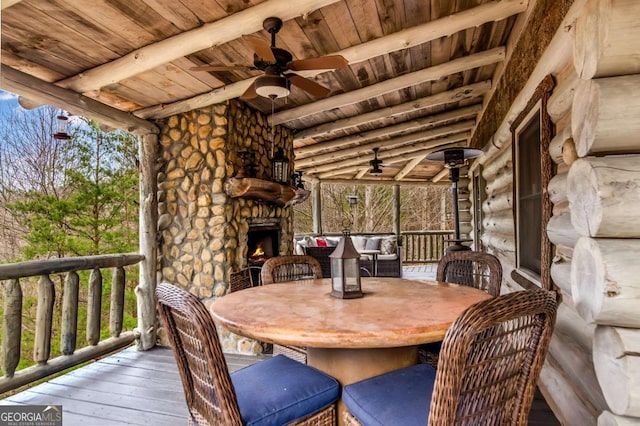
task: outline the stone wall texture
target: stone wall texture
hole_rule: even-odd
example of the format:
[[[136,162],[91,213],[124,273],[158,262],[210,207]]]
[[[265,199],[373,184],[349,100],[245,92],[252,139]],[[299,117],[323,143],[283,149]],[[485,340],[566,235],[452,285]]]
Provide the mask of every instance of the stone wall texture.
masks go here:
[[[279,221],[282,228],[280,254],[291,254],[293,249],[293,228],[291,210],[260,201],[228,197],[224,190],[225,180],[235,175],[241,162],[238,152],[245,151],[255,153],[255,178],[271,180],[273,151],[282,148],[289,159],[293,159],[293,137],[288,129],[281,127],[271,129],[267,116],[250,109],[235,100],[168,117],[157,122],[161,129],[158,180],[159,233],[160,237],[158,281],[164,280],[186,289],[201,299],[208,306],[227,293],[230,273],[246,267],[247,233],[251,222]],[[224,352],[233,353],[257,354],[264,351],[262,343],[219,329]]]

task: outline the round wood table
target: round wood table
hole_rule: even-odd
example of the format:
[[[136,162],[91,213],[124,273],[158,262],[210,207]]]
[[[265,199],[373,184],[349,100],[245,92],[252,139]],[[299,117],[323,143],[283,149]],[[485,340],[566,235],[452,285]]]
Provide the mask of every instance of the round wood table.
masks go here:
[[[377,277],[362,279],[363,298],[346,300],[330,297],[330,279],[305,280],[255,287],[232,293],[216,300],[211,309],[214,320],[235,333],[266,342],[307,347],[307,363],[333,376],[343,385],[417,363],[417,344],[441,340],[452,323],[468,306],[491,297],[486,293],[473,288],[432,281]],[[342,423],[342,403],[338,402],[339,422]]]

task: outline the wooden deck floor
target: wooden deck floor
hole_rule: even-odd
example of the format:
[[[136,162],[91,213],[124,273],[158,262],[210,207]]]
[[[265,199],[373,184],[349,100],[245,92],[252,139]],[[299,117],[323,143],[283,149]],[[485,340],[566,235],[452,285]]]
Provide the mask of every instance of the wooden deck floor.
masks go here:
[[[186,425],[188,416],[181,383],[171,351],[166,348],[158,348],[145,352],[138,352],[132,347],[75,370],[0,401],[0,405],[30,404],[63,406],[63,420],[65,426],[156,425]],[[539,392],[531,410],[529,424],[533,426],[560,425]],[[418,279],[434,279],[436,264],[430,265],[408,265],[403,268],[403,277]],[[238,355],[226,355],[230,371],[234,371],[262,359],[258,357]]]

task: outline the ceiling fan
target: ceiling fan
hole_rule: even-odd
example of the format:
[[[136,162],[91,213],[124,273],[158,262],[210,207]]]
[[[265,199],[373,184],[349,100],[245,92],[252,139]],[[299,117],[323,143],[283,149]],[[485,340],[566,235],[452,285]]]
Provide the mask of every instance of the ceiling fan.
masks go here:
[[[368,163],[371,165],[371,169],[369,170],[369,174],[377,176],[383,174],[382,167],[384,165],[382,160],[378,159],[378,154],[379,148],[377,147],[372,149],[372,150],[374,154],[374,158]]]
[[[258,77],[240,98],[246,100],[253,99],[258,95],[273,99],[284,97],[290,93],[290,86],[294,85],[317,98],[322,98],[327,96],[330,90],[310,79],[291,72],[296,71],[343,68],[349,65],[346,59],[339,55],[333,55],[297,60],[293,60],[292,54],[286,50],[276,47],[276,35],[283,25],[283,21],[276,17],[269,17],[263,21],[263,28],[271,35],[271,44],[256,36],[246,35],[242,37],[251,47],[254,51],[253,67],[241,66],[202,66],[190,68],[195,71],[225,71],[243,69],[264,71],[264,75]]]

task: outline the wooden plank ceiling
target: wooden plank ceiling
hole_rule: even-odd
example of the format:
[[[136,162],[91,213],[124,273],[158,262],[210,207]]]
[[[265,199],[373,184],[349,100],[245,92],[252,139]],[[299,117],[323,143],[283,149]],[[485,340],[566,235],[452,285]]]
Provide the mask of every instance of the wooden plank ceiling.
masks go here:
[[[70,110],[88,108],[114,120],[131,117],[119,127],[134,129],[144,119],[155,119],[240,96],[263,71],[247,68],[254,65],[254,50],[242,35],[253,35],[269,41],[271,36],[261,27],[265,17],[279,16],[285,23],[276,36],[276,46],[290,52],[294,60],[341,54],[348,62],[348,68],[297,72],[330,90],[328,97],[319,100],[294,85],[288,97],[274,101],[260,96],[245,102],[268,115],[274,110],[273,122],[295,129],[296,169],[325,180],[351,179],[407,181],[429,181],[442,170],[442,163],[425,160],[428,152],[450,146],[465,146],[469,141],[505,59],[506,47],[519,14],[525,12],[529,1],[525,0],[106,0],[2,0],[2,87],[26,97],[23,104],[51,103],[51,93],[55,93],[60,107]],[[374,148],[379,148],[379,157],[383,162],[382,175],[372,178],[369,171]],[[191,68],[204,65],[235,66],[232,70],[203,72]]]

